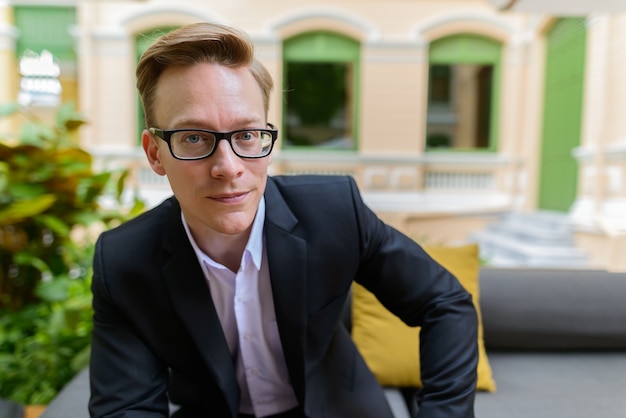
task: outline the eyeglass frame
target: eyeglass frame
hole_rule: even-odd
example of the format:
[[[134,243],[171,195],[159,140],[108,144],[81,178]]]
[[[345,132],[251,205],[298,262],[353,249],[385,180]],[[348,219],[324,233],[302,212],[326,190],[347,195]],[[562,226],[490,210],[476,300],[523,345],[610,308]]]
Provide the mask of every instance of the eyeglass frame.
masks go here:
[[[229,144],[231,149],[238,157],[246,159],[255,159],[264,158],[271,154],[274,145],[278,137],[278,131],[273,124],[267,123],[268,128],[252,128],[235,130],[227,132],[222,132],[196,128],[184,128],[169,130],[164,130],[153,127],[147,128],[152,134],[166,142],[172,156],[176,159],[186,161],[190,161],[206,159],[213,155],[218,147],[219,141],[226,140]],[[173,134],[186,131],[194,131],[212,134],[215,138],[215,144],[209,153],[200,157],[192,157],[188,158],[177,156],[172,149],[171,138]],[[258,131],[269,133],[272,139],[267,154],[258,156],[245,156],[241,155],[235,150],[231,141],[234,134],[244,132],[260,132]]]

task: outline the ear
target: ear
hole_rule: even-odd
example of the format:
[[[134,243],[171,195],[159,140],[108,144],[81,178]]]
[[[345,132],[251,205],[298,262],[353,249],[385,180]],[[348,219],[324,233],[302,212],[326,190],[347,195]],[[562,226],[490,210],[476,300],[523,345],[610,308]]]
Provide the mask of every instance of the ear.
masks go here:
[[[160,157],[161,149],[160,145],[165,145],[156,143],[161,140],[155,137],[151,132],[147,130],[143,130],[142,135],[142,145],[145,153],[147,157],[149,163],[153,171],[157,174],[163,176],[167,174]]]

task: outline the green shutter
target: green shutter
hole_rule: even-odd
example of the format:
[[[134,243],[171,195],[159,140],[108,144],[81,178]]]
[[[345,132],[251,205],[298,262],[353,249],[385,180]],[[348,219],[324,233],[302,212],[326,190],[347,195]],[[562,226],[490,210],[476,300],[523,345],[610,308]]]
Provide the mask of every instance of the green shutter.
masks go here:
[[[20,32],[17,44],[17,57],[21,56],[28,48],[40,54],[43,49],[50,51],[57,59],[64,61],[76,61],[75,41],[70,32],[72,26],[76,25],[76,12],[74,7],[32,6],[16,6],[14,9],[15,23]]]
[[[547,35],[547,49],[546,72],[544,95],[544,119],[542,131],[538,205],[542,209],[561,211],[568,211],[576,197],[577,191],[578,170],[577,163],[572,154],[572,149],[580,145],[586,42],[585,18],[565,18],[556,22]]]

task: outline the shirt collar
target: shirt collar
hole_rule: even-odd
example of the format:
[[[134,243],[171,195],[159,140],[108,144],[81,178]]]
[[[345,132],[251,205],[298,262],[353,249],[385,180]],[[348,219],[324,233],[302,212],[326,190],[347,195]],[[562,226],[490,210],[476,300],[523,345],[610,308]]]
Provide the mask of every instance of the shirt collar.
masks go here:
[[[253,262],[258,271],[261,267],[261,264],[263,248],[263,229],[265,218],[265,199],[262,195],[252,227],[246,248],[244,252],[248,252],[252,258]]]

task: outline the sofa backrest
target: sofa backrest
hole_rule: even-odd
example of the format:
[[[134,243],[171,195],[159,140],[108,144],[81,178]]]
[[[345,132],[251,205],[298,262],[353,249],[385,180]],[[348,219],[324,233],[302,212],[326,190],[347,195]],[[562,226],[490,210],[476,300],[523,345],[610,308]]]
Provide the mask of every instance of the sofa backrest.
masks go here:
[[[489,350],[626,350],[626,273],[613,273],[601,270],[570,269],[494,268],[486,267],[481,269],[480,280],[480,302],[483,318],[485,346]]]

